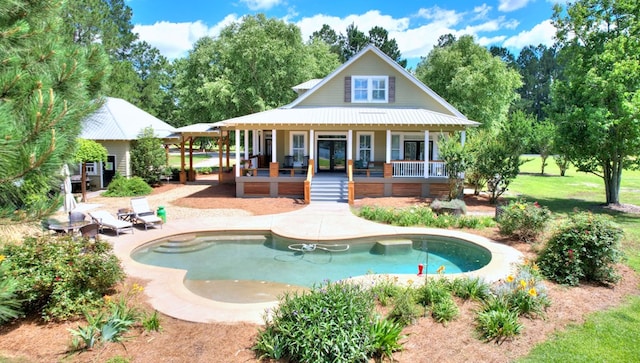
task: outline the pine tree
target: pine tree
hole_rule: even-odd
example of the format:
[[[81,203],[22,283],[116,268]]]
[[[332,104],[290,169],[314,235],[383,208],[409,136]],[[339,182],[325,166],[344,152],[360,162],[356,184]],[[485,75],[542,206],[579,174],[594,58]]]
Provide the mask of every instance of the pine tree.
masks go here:
[[[73,157],[77,137],[81,130],[81,121],[100,106],[100,95],[108,64],[100,45],[96,44],[81,46],[72,44],[72,35],[63,31],[61,13],[64,3],[57,0],[0,0],[0,95],[0,223],[36,219],[49,214],[60,206],[60,172],[62,165]]]

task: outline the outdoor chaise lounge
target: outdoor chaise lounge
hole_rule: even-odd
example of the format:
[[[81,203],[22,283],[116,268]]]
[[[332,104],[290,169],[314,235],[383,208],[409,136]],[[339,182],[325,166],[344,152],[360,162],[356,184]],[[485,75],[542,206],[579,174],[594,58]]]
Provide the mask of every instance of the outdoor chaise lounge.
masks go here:
[[[158,224],[162,227],[162,219],[156,215],[154,211],[150,209],[148,202],[146,197],[140,197],[136,198],[131,198],[131,207],[134,213],[133,217],[133,221],[136,222],[143,223],[146,231],[148,226]]]
[[[117,236],[119,236],[119,232],[124,229],[130,229],[133,234],[133,224],[129,222],[118,219],[108,212],[103,210],[89,212],[89,214],[94,221],[99,225],[100,231],[105,227],[111,229],[115,231]]]

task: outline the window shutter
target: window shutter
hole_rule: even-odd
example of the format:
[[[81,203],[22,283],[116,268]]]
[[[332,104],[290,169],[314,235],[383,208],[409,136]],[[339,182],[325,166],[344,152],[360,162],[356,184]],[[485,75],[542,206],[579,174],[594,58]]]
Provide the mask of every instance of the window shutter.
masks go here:
[[[388,80],[389,84],[388,92],[389,92],[388,98],[388,102],[391,103],[395,103],[395,86],[396,84],[395,80],[396,80],[394,76],[389,76]]]
[[[347,76],[344,80],[344,102],[346,103],[350,103],[351,101],[351,76]]]

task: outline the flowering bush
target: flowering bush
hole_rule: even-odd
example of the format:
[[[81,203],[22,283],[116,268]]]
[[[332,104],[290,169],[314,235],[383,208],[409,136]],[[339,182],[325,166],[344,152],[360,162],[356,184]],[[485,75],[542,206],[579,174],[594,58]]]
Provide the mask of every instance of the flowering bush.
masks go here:
[[[540,206],[537,202],[531,203],[524,200],[512,201],[500,211],[502,212],[497,219],[499,230],[501,234],[514,237],[525,242],[533,242],[545,228],[551,217],[551,212],[545,207]]]
[[[539,256],[538,263],[543,274],[550,279],[559,283],[575,286],[582,280],[603,283],[616,283],[620,278],[615,269],[615,264],[619,262],[622,256],[620,249],[620,242],[623,232],[621,228],[614,224],[608,216],[594,214],[587,212],[580,212],[572,215],[549,240]]]
[[[38,238],[32,237],[26,238],[21,245],[7,244],[0,253],[6,256],[6,274],[17,281],[16,295],[22,302],[24,312],[41,313],[45,320],[54,319],[64,320],[101,307],[103,303],[102,298],[115,284],[124,278],[124,273],[116,256],[112,254],[112,249],[110,243],[67,236],[63,237],[44,235]]]

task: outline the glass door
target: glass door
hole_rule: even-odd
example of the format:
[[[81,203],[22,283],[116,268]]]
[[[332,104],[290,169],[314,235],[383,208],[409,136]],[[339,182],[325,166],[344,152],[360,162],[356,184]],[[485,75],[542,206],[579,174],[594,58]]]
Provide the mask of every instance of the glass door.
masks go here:
[[[336,140],[318,140],[317,149],[318,147],[318,171],[337,172],[342,172],[346,171],[346,141]]]

